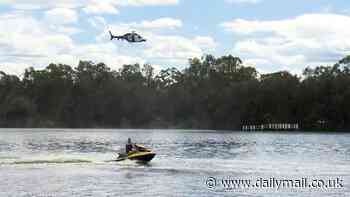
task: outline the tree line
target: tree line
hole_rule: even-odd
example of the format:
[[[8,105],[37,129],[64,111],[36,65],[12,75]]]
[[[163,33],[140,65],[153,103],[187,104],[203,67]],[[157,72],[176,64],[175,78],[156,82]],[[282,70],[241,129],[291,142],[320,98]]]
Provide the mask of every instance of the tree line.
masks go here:
[[[200,58],[189,59],[189,66],[181,71],[176,68],[168,68],[156,73],[152,65],[125,65],[118,70],[113,70],[103,63],[94,63],[87,61],[80,61],[76,68],[62,64],[51,64],[44,69],[38,70],[31,67],[27,69],[22,77],[7,74],[0,71],[0,127],[54,127],[87,128],[93,127],[108,128],[157,128],[240,129],[243,124],[298,123],[303,130],[345,130],[350,128],[350,56],[344,58],[332,66],[319,66],[315,68],[305,68],[301,76],[294,75],[286,71],[260,75],[254,67],[244,66],[240,58],[229,55],[217,58],[211,55],[207,55]]]

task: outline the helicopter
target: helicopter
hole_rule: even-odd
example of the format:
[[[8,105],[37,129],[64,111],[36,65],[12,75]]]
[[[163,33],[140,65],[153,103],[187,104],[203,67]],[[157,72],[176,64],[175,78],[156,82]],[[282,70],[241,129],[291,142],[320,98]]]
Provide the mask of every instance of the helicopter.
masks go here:
[[[110,36],[110,40],[116,39],[119,40],[125,40],[131,43],[146,42],[146,39],[145,39],[134,31],[130,32],[132,33],[127,33],[123,35],[119,36],[117,36],[113,35],[111,31],[109,31]]]

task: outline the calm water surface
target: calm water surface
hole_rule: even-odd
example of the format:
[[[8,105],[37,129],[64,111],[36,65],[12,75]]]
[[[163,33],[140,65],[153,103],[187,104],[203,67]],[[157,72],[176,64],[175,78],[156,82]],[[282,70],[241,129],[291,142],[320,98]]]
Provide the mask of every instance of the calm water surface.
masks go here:
[[[0,196],[126,196],[228,196],[350,196],[350,134],[290,133],[258,133],[202,131],[166,130],[114,130],[30,129],[0,129]],[[279,190],[268,188],[229,190],[220,185],[220,179],[235,179],[299,179],[303,178],[328,180],[341,179],[343,184],[343,188],[319,189],[286,188]],[[140,143],[152,148],[158,155],[147,166],[128,161],[116,163],[109,161],[115,158],[115,153],[124,148],[125,143],[128,137],[132,138],[134,142]],[[206,183],[209,176],[217,179],[217,187],[209,189]]]

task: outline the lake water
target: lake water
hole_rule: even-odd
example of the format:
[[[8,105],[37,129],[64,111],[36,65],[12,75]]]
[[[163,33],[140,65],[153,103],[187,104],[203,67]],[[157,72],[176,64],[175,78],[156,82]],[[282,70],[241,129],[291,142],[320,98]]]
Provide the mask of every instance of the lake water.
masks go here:
[[[90,129],[86,130],[70,129],[0,129],[0,196],[97,196],[151,196],[211,196],[350,196],[350,134],[292,133],[257,133],[208,131],[162,130],[104,130]],[[138,164],[131,161],[111,162],[117,151],[123,149],[129,136],[133,141],[150,147],[157,153],[156,157],[147,165]],[[308,180],[307,184],[315,183],[318,188],[296,186],[292,187],[286,186],[282,188],[269,187],[265,180],[285,181],[292,180],[293,185],[304,178]],[[244,188],[224,185],[225,180],[251,180],[255,187]],[[323,185],[317,186],[321,182],[335,183],[337,179],[336,185],[331,185],[327,188]]]

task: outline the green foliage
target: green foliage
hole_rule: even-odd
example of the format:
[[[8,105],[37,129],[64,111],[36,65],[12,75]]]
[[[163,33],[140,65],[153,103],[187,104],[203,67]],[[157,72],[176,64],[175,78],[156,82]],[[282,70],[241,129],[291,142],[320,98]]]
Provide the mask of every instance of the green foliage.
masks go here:
[[[168,128],[238,129],[244,124],[256,124],[288,122],[293,123],[299,123],[303,129],[350,129],[350,56],[344,58],[333,66],[321,66],[314,68],[306,68],[301,78],[286,71],[261,75],[252,67],[244,66],[241,59],[230,55],[217,58],[211,55],[207,55],[201,58],[194,58],[189,60],[189,67],[181,71],[175,68],[168,68],[156,73],[152,65],[125,65],[117,71],[111,69],[106,65],[102,63],[95,64],[88,61],[81,61],[75,69],[68,65],[52,64],[42,70],[27,68],[22,79],[15,76],[0,72],[0,127],[103,127]]]

